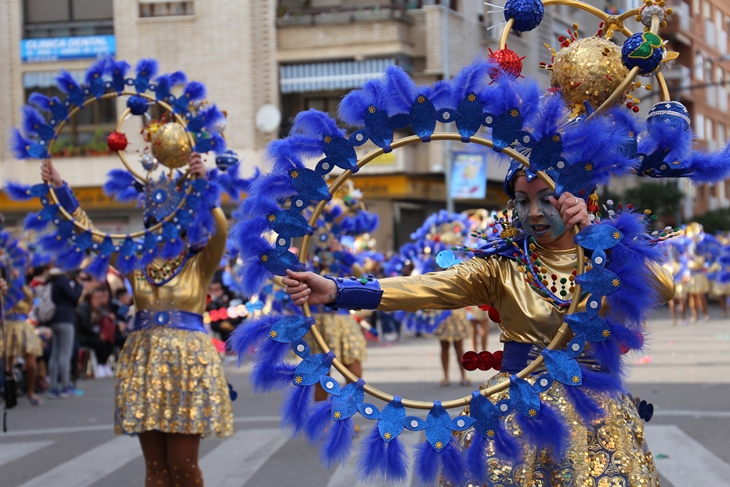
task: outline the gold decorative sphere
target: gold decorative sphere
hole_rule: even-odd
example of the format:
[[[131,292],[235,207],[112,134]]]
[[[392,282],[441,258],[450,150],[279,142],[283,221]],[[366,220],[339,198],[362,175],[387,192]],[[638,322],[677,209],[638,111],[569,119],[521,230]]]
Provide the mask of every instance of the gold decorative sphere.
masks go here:
[[[554,57],[551,74],[551,85],[555,88],[560,88],[563,97],[576,113],[581,113],[585,111],[583,103],[586,99],[595,110],[605,102],[627,76],[629,71],[622,63],[621,52],[621,47],[608,40],[597,37],[579,38],[559,51]],[[623,103],[631,85],[618,101]]]
[[[187,134],[184,128],[178,123],[171,122],[163,125],[156,130],[152,135],[150,140],[152,153],[157,160],[164,166],[173,169],[182,167],[186,165],[192,152],[192,148]]]

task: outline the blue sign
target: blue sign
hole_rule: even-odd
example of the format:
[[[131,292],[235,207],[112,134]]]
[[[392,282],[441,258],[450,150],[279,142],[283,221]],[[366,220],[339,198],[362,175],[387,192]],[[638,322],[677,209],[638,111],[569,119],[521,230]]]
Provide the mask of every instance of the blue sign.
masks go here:
[[[484,199],[486,195],[487,169],[487,163],[486,154],[462,152],[455,152],[453,156],[450,193],[453,199]]]
[[[91,58],[116,54],[115,35],[101,35],[99,36],[89,36],[33,39],[23,39],[20,46],[21,52],[21,61],[26,62],[45,62],[74,59]]]

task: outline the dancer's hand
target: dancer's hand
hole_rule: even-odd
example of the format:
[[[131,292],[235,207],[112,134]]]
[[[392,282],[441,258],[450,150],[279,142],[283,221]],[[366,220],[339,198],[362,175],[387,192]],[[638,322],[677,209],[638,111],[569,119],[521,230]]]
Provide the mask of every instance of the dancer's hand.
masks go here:
[[[58,172],[53,165],[50,159],[44,162],[41,167],[41,174],[42,180],[50,184],[54,188],[60,188],[63,184],[63,180]]]
[[[589,217],[586,203],[582,198],[576,197],[569,192],[565,192],[557,199],[551,195],[550,201],[558,211],[565,225],[567,230],[571,230],[574,225],[577,225],[580,230],[590,225],[591,221]]]
[[[194,152],[190,155],[189,166],[189,172],[191,176],[197,176],[203,178],[207,177],[207,171],[205,166],[203,162],[201,154]]]
[[[295,304],[300,306],[306,302],[312,305],[317,305],[333,303],[337,300],[337,285],[331,280],[323,277],[311,272],[294,272],[287,269],[287,277],[282,278],[282,283],[286,286],[285,291],[290,295]]]

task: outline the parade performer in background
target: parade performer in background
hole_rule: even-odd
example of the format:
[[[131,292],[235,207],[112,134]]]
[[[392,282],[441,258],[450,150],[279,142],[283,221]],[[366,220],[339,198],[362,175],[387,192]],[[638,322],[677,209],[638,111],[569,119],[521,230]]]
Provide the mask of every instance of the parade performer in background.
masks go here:
[[[228,226],[218,202],[221,189],[237,196],[244,183],[236,176],[238,163],[234,153],[225,150],[225,117],[216,107],[204,101],[205,87],[195,81],[188,83],[183,72],[157,76],[157,62],[148,59],[138,62],[134,78],[125,78],[130,66],[125,62],[102,58],[88,70],[85,85],[80,87],[64,70],[58,78],[59,88],[69,96],[66,103],[34,94],[29,102],[52,113],[48,121],[30,105],[25,108],[24,134],[14,133],[15,156],[43,159],[41,174],[44,183],[29,187],[9,185],[9,192],[19,198],[39,197],[44,209],[26,218],[26,228],[44,231],[52,223],[55,229],[42,236],[38,245],[56,254],[57,264],[63,268],[78,268],[89,252],[92,256],[85,271],[98,278],[106,275],[110,264],[130,282],[135,310],[134,327],[125,342],[115,372],[115,433],[138,435],[146,463],[145,486],[196,486],[204,484],[198,460],[200,438],[207,436],[227,437],[233,434],[231,395],[217,352],[203,324],[207,288],[225,252]],[[103,96],[126,97],[127,106],[108,142],[110,149],[117,151],[127,170],[112,169],[103,190],[121,201],[136,201],[144,207],[144,230],[135,233],[110,235],[97,231],[50,160],[53,144],[65,121],[73,117],[82,105],[92,103]],[[151,104],[158,104],[165,113],[160,119],[147,122],[143,133],[147,147],[139,148],[141,173],[126,161],[127,139],[121,128],[128,114],[144,117]],[[200,154],[215,151],[218,169],[207,173]],[[179,84],[178,96],[170,90]]]
[[[25,282],[25,274],[30,262],[30,257],[27,251],[7,231],[0,231],[0,266],[10,285],[3,302],[5,334],[0,337],[0,352],[5,360],[13,368],[16,358],[22,358],[24,362],[25,381],[27,398],[34,407],[41,404],[39,399],[35,395],[34,389],[36,382],[36,357],[42,356],[42,346],[41,341],[34,328],[29,321],[29,313],[33,304],[34,295]]]
[[[590,12],[603,21],[595,36],[579,37],[577,25],[559,37],[560,51],[551,49],[551,87],[547,91],[520,75],[522,58],[505,46],[511,30],[526,32],[540,25],[544,11],[540,0],[508,0],[499,51],[462,69],[453,79],[418,87],[404,71],[394,66],[344,97],[338,109],[340,123],[319,112],[300,112],[287,139],[277,142],[278,150],[260,184],[270,186],[277,204],[261,214],[241,212],[240,222],[265,217],[258,229],[251,223],[243,267],[244,282],[254,284],[287,272],[284,282],[295,303],[303,306],[304,319],[265,317],[245,325],[231,347],[244,354],[255,348],[252,382],[258,391],[288,388],[282,409],[283,421],[297,430],[312,431],[326,466],[345,461],[352,450],[350,430],[355,413],[377,423],[362,442],[357,468],[361,478],[396,482],[408,479],[408,463],[399,435],[405,430],[424,432],[427,440],[416,448],[413,462],[415,479],[427,485],[441,477],[444,484],[506,486],[544,484],[658,486],[658,474],[644,439],[643,422],[652,418],[653,406],[630,397],[623,380],[622,353],[643,348],[647,313],[674,296],[674,278],[661,268],[662,250],[657,244],[675,234],[674,230],[652,233],[655,217],[624,207],[602,209],[595,190],[617,176],[684,177],[703,184],[724,180],[730,172],[730,148],[711,154],[693,150],[690,114],[682,104],[671,100],[660,69],[678,55],[668,51],[658,34],[671,12],[662,2],[647,2],[617,19],[583,2],[562,0],[558,3]],[[376,157],[404,146],[445,140],[489,147],[497,158],[511,159],[504,190],[514,200],[511,208],[485,235],[486,243],[478,248],[458,248],[474,253],[476,257],[435,273],[378,280],[371,276],[328,279],[308,271],[291,249],[292,240],[302,237],[300,251],[307,252],[313,221],[340,185]],[[383,392],[343,368],[332,351],[313,355],[302,339],[309,331],[325,351],[309,306],[326,305],[339,309],[455,309],[485,303],[497,309],[505,348],[500,372],[471,395],[447,401],[412,400]],[[662,99],[648,111],[645,125],[634,117],[640,100],[632,95],[638,75],[656,76]],[[317,382],[332,396],[312,409],[308,397]],[[333,366],[349,381],[343,387],[328,375]],[[634,35],[623,23],[631,17],[642,24]],[[456,132],[436,131],[438,122],[456,125]],[[360,155],[354,150],[367,142],[378,148]],[[291,350],[302,360],[295,365],[284,359]],[[628,38],[621,47],[612,40],[619,31]],[[326,182],[335,165],[346,172]],[[387,403],[383,408],[365,400],[366,395]],[[408,126],[412,135],[397,137],[395,131]],[[408,414],[405,410],[429,411],[426,418]],[[308,221],[301,212],[314,205],[316,210]],[[462,408],[462,414],[452,418],[447,409]],[[349,135],[339,128],[344,125],[357,128]]]
[[[690,273],[690,277],[687,287],[688,298],[693,322],[697,322],[701,312],[705,322],[710,320],[708,309],[707,295],[710,291],[710,283],[707,277],[706,273],[709,266],[707,249],[714,246],[711,242],[713,238],[705,234],[704,230],[700,224],[694,222],[687,225],[686,235],[689,239],[689,259],[688,266]]]

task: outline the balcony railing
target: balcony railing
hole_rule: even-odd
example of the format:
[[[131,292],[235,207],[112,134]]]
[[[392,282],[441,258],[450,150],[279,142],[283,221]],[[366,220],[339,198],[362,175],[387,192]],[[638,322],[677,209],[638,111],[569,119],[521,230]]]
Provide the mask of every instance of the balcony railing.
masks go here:
[[[408,20],[406,11],[413,8],[411,2],[396,0],[369,3],[365,2],[354,4],[343,4],[319,7],[310,7],[298,6],[298,2],[291,2],[279,1],[277,25],[297,25],[335,23],[344,23],[394,19],[403,20]]]

